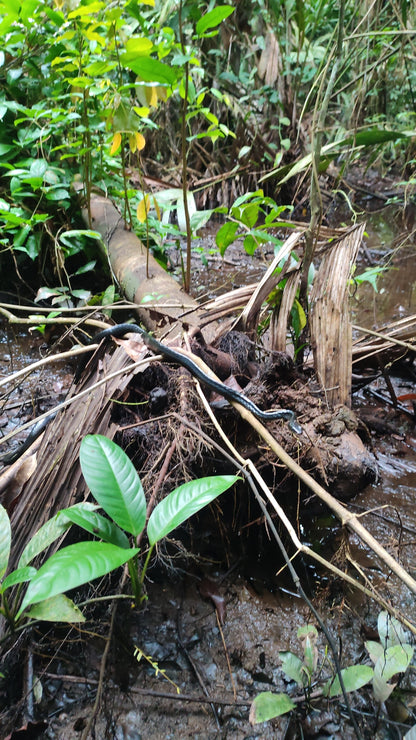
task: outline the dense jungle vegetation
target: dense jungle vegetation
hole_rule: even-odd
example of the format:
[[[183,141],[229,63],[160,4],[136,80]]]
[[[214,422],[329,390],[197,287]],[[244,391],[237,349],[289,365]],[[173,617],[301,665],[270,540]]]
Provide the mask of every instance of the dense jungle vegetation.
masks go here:
[[[2,0],[0,4],[0,62],[1,270],[2,287],[20,293],[24,283],[32,294],[44,286],[38,297],[70,298],[76,302],[92,299],[90,273],[97,266],[97,250],[80,217],[80,190],[87,209],[91,188],[97,188],[119,202],[129,223],[163,262],[167,245],[187,231],[189,240],[217,209],[227,212],[234,199],[250,192],[273,199],[230,214],[232,221],[216,240],[222,253],[237,234],[245,233],[248,252],[270,236],[258,230],[248,234],[263,211],[272,225],[282,206],[300,205],[293,215],[313,216],[315,227],[324,214],[317,188],[318,173],[330,171],[333,190],[342,196],[344,168],[358,162],[363,169],[373,163],[383,171],[393,167],[411,195],[414,166],[414,135],[416,108],[415,9],[408,2],[353,2],[349,0],[280,1],[240,0],[232,5],[209,2],[137,0],[107,3],[96,0]],[[171,186],[165,195],[151,195],[156,179]],[[311,181],[310,208],[302,199]],[[170,223],[169,212],[176,209],[178,226]],[[190,264],[184,282],[190,288]]]

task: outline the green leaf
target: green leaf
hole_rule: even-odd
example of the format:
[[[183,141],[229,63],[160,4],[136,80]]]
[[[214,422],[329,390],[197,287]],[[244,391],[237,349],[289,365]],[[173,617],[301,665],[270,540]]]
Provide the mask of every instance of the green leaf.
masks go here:
[[[374,675],[374,671],[370,666],[362,665],[357,665],[355,666],[350,666],[342,670],[341,673],[344,683],[346,691],[349,692],[357,690],[371,681]],[[334,682],[329,681],[324,687],[323,690],[324,696],[334,697],[342,694],[342,690],[340,684],[338,676],[335,676]]]
[[[282,662],[282,670],[289,679],[294,680],[302,688],[307,682],[307,676],[303,669],[303,662],[298,656],[291,652],[287,651],[288,652],[279,652],[279,657]]]
[[[375,676],[383,678],[383,680],[387,681],[397,674],[404,673],[407,669],[413,656],[413,646],[406,644],[401,645],[397,645],[387,648],[383,655],[379,657],[375,665],[374,670]]]
[[[79,275],[84,274],[88,272],[90,272],[95,269],[96,264],[96,260],[93,260],[80,267],[75,271],[74,275]]]
[[[259,212],[259,206],[255,203],[249,203],[240,208],[233,207],[232,212],[233,216],[242,222],[248,228],[252,228],[256,223],[258,218]]]
[[[67,597],[63,594],[58,594],[55,596],[45,600],[38,604],[33,605],[25,616],[42,621],[73,623],[80,623],[85,622],[85,617],[72,600]]]
[[[6,589],[18,584],[23,583],[30,580],[36,574],[37,570],[31,566],[27,566],[22,568],[19,568],[13,571],[6,577],[1,585],[1,592],[3,593]]]
[[[380,642],[372,641],[366,641],[365,646],[373,663],[376,663],[378,659],[384,655],[384,649]]]
[[[18,564],[19,567],[24,567],[67,531],[72,522],[62,513],[58,512],[55,516],[46,522],[35,534],[27,544],[20,557]],[[81,508],[92,509],[96,508],[94,504],[87,503],[75,504],[74,509]]]
[[[250,709],[249,720],[252,725],[267,721],[286,713],[296,708],[296,706],[287,694],[275,694],[271,692],[261,692],[253,701]]]
[[[77,240],[81,237],[88,237],[92,239],[97,240],[101,242],[102,238],[99,232],[93,230],[87,229],[75,229],[71,230],[68,230],[60,234],[59,238],[60,242],[69,248],[71,248],[74,246],[72,240],[73,239]]]
[[[92,541],[77,543],[62,549],[52,555],[37,572],[31,581],[26,592],[17,616],[21,614],[29,605],[38,603],[91,581],[106,574],[124,564],[138,553],[138,548],[128,549],[120,548],[108,543]]]
[[[177,76],[176,69],[169,66],[157,60],[147,56],[139,57],[132,52],[127,52],[120,55],[120,63],[135,72],[144,82],[157,82],[161,84],[165,84],[172,85],[176,80]]]
[[[153,46],[153,42],[149,39],[145,37],[137,36],[132,36],[127,40],[126,45],[126,57],[130,54],[134,57],[141,56],[149,56],[152,50]]]
[[[52,187],[45,190],[46,199],[50,201],[59,201],[67,199],[70,199],[69,191],[63,188],[58,188]]]
[[[147,529],[149,543],[153,545],[168,534],[234,484],[239,478],[235,476],[214,476],[200,479],[186,483],[174,490],[159,503],[150,516]]]
[[[373,288],[376,293],[378,293],[377,281],[380,276],[387,268],[383,266],[368,267],[364,272],[359,275],[354,275],[354,281],[359,285],[364,282],[368,282]]]
[[[400,645],[408,641],[408,637],[401,623],[395,618],[389,615],[387,611],[381,611],[378,617],[377,627],[381,643],[384,649],[396,645]]]
[[[30,173],[31,177],[40,178],[41,182],[43,180],[43,176],[48,168],[48,162],[43,159],[37,159],[32,162],[30,169]]]
[[[259,244],[259,243],[254,237],[251,233],[245,237],[243,244],[245,252],[249,255],[252,256],[257,248]]]
[[[216,235],[216,243],[221,255],[224,256],[226,250],[231,243],[235,240],[237,231],[239,226],[236,222],[230,222],[223,224]]]
[[[11,529],[9,517],[4,507],[0,503],[0,577],[1,579],[6,571],[9,559],[11,544]]]
[[[141,481],[131,461],[122,449],[111,440],[101,435],[89,435],[82,440],[80,450],[80,458],[81,468],[85,479],[92,493],[99,504],[118,526],[136,537],[144,528],[146,519],[146,502]]]
[[[300,338],[299,337],[302,331],[306,325],[306,316],[304,310],[299,301],[295,298],[291,311],[292,326],[295,333],[296,338]]]
[[[67,16],[69,20],[95,14],[104,7],[104,2],[97,0],[94,2],[90,2],[85,6],[81,6],[70,12]]]
[[[218,6],[205,14],[200,18],[196,25],[196,32],[200,37],[210,29],[216,28],[219,24],[234,12],[234,8],[228,5],[224,6]]]
[[[124,549],[129,547],[129,540],[125,534],[115,523],[104,517],[95,511],[82,511],[71,508],[61,511],[73,523],[87,531],[91,534]]]

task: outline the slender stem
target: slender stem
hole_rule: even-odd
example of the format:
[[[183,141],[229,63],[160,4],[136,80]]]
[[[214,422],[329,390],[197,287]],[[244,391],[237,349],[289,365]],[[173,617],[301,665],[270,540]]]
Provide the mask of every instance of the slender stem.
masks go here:
[[[187,148],[186,129],[187,123],[186,119],[188,100],[189,76],[189,64],[187,61],[184,67],[185,83],[182,110],[181,136],[182,158],[182,181],[183,203],[186,227],[187,246],[186,255],[186,267],[184,281],[184,290],[188,293],[190,288],[191,276],[191,232],[190,217],[188,203],[187,170]],[[181,0],[178,12],[180,40],[183,55],[186,53],[183,33],[182,20],[182,0]]]
[[[147,554],[146,559],[142,568],[142,570],[140,578],[140,586],[142,587],[143,585],[145,576],[151,556],[153,551],[154,545],[151,545]]]
[[[138,605],[139,607],[142,600],[142,585],[138,575],[138,559],[137,555],[128,561],[128,568],[132,586],[132,590],[137,607]]]

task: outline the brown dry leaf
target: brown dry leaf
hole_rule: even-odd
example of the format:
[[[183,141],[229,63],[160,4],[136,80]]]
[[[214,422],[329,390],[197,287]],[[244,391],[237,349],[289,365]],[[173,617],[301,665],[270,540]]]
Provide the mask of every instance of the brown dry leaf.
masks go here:
[[[213,581],[207,578],[201,581],[199,585],[199,590],[202,597],[211,599],[215,607],[220,624],[223,625],[226,617],[226,606],[224,597],[220,595],[217,584]]]
[[[131,338],[125,339],[113,337],[114,342],[119,345],[123,347],[128,356],[135,362],[141,360],[145,355],[147,349],[136,333]]]
[[[274,85],[278,77],[278,65],[279,51],[278,42],[273,31],[269,30],[266,35],[265,47],[261,55],[258,65],[258,73],[260,78],[264,80],[265,84],[270,86]]]

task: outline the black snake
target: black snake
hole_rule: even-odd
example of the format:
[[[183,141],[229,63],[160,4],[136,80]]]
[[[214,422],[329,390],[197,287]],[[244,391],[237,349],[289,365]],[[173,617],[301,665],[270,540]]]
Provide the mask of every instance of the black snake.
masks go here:
[[[213,378],[205,372],[187,355],[159,341],[140,327],[134,324],[124,323],[106,329],[100,332],[91,339],[87,344],[95,344],[112,337],[120,338],[129,333],[139,334],[144,344],[153,352],[160,355],[185,368],[203,384],[229,401],[237,402],[244,407],[260,420],[266,422],[281,419],[287,421],[290,429],[297,434],[302,434],[302,428],[298,422],[294,411],[287,409],[281,409],[273,411],[263,411],[251,400],[238,391]],[[15,450],[0,456],[0,462],[9,465],[22,455],[42,432],[56,414],[52,414],[34,425],[26,440]],[[77,368],[74,379],[77,383],[88,360],[88,355],[81,357]]]

